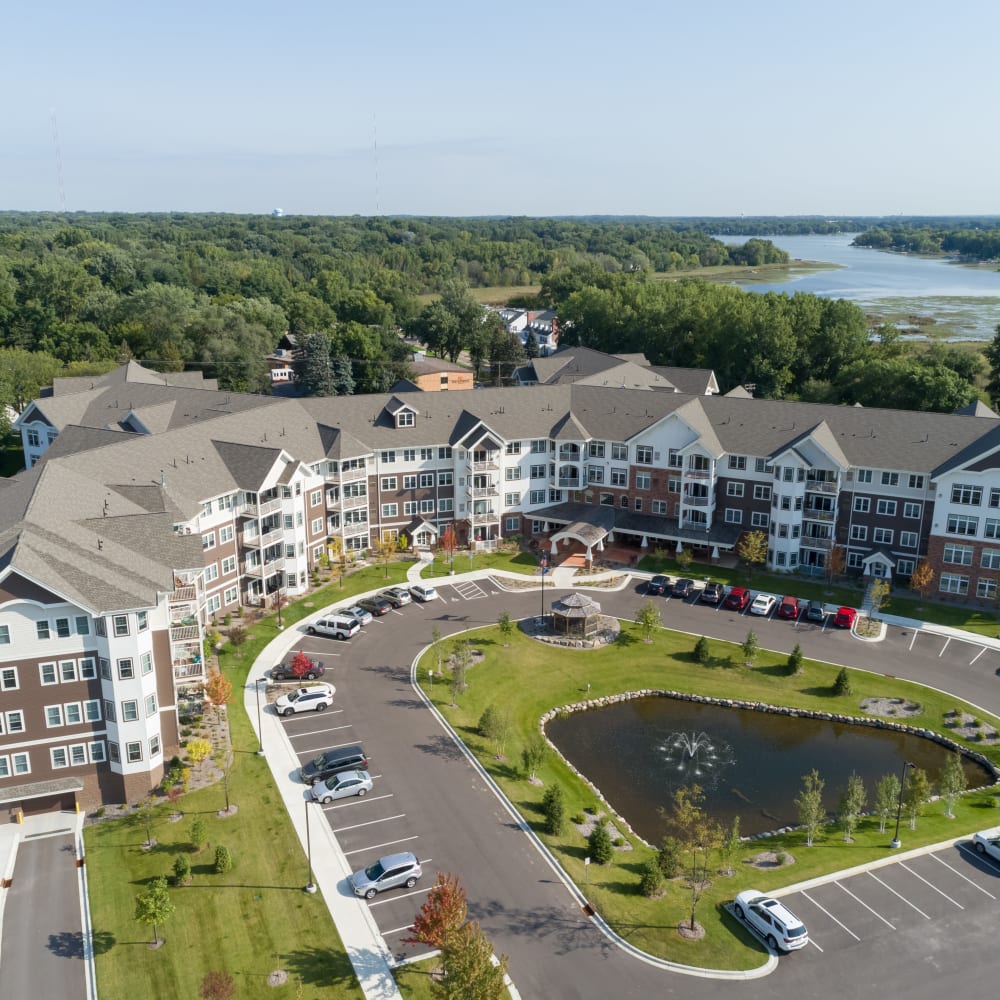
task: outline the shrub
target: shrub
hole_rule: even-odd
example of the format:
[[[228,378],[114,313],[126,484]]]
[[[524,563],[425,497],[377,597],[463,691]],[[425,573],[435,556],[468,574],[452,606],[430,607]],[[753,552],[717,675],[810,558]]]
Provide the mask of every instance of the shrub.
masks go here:
[[[175,885],[182,885],[189,879],[191,872],[190,862],[188,858],[184,853],[176,857],[173,866],[173,878]]]
[[[496,704],[490,703],[483,712],[479,720],[477,727],[478,734],[486,738],[492,738],[496,730],[497,718],[499,713]]]
[[[206,842],[206,829],[204,821],[201,817],[195,817],[191,825],[190,836],[192,846],[195,851],[200,851]]]
[[[598,823],[593,829],[588,838],[588,846],[590,855],[594,862],[603,865],[607,864],[613,859],[614,849],[610,835],[603,823]]]
[[[795,675],[802,672],[802,665],[804,657],[799,644],[796,644],[788,658],[787,663],[787,671],[789,675]]]
[[[192,763],[198,764],[205,760],[210,756],[212,749],[212,745],[208,740],[201,738],[194,738],[188,742],[187,747],[188,757]]]
[[[584,812],[590,815],[595,816],[599,813],[599,808],[595,805],[589,805],[584,807]]]
[[[554,785],[547,788],[543,796],[542,807],[545,820],[544,825],[545,832],[553,836],[557,836],[562,832],[565,821],[565,805],[561,786]]]
[[[617,848],[622,848],[625,846],[626,842],[623,837],[620,836],[613,839],[613,846]]]
[[[585,814],[581,813],[575,813],[571,818],[571,822],[578,825],[583,825],[586,821]]]
[[[697,663],[703,665],[707,665],[710,661],[711,657],[709,643],[706,637],[702,636],[695,645],[694,650],[694,657]]]
[[[656,859],[651,859],[643,866],[640,883],[640,891],[644,896],[652,898],[656,896],[662,891],[663,881],[663,874]]]
[[[231,853],[227,847],[220,845],[215,850],[214,870],[216,874],[223,874],[232,870],[234,863]]]
[[[847,696],[853,693],[850,678],[846,668],[841,668],[837,675],[833,688],[833,691],[836,696]]]
[[[657,857],[657,866],[665,879],[674,879],[679,873],[681,865],[681,846],[675,838],[669,836],[664,838],[662,845]]]

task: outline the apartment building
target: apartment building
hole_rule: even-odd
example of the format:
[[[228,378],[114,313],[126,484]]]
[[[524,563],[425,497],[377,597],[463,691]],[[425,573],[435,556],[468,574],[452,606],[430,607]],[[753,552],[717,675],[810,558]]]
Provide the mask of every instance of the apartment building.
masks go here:
[[[834,546],[842,547],[850,571],[905,578],[924,557],[936,570],[935,586],[941,593],[995,599],[1000,572],[1000,426],[995,415],[948,415],[853,408],[577,383],[475,391],[276,400],[146,381],[115,381],[35,400],[16,421],[32,467],[0,485],[0,803],[10,810],[133,800],[157,783],[177,747],[176,692],[205,678],[202,641],[214,615],[306,592],[310,571],[336,538],[346,551],[364,551],[377,539],[405,536],[415,546],[433,546],[450,524],[460,542],[488,548],[503,536],[527,535],[556,553],[572,543],[595,555],[611,540],[637,549],[692,547],[717,558],[750,529],[766,532],[772,570],[822,574]]]

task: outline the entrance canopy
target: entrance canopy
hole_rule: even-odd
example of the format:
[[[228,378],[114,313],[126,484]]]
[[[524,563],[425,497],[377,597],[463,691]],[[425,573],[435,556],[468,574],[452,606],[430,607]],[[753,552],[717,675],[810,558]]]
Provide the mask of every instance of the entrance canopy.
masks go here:
[[[578,517],[552,535],[550,540],[554,545],[564,539],[573,539],[583,544],[589,552],[594,547],[602,548],[604,540],[614,528],[615,518],[613,508],[584,505],[574,505],[583,508],[577,512]]]

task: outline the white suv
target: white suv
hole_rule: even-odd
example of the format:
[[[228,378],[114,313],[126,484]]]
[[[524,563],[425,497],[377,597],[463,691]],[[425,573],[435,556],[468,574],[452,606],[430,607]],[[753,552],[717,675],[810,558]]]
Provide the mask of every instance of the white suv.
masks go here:
[[[360,631],[361,625],[357,619],[344,615],[334,614],[319,619],[307,627],[308,635],[314,635],[342,640],[346,640],[354,636]]]
[[[805,947],[809,941],[807,930],[802,922],[779,901],[766,896],[755,890],[746,890],[738,894],[734,902],[734,911],[737,917],[746,922],[768,945],[774,951],[781,950],[787,952]]]
[[[278,698],[274,705],[279,715],[286,716],[310,710],[323,711],[332,704],[335,691],[334,685],[329,684],[320,684],[300,688]]]

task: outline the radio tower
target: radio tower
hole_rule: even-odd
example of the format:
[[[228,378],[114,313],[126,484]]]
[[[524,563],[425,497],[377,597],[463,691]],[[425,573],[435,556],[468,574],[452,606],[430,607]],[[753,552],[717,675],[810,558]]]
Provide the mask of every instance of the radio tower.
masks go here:
[[[53,107],[51,110],[51,123],[56,163],[58,190],[61,212],[66,213],[66,202],[62,162],[60,144],[57,123],[56,111]]]

